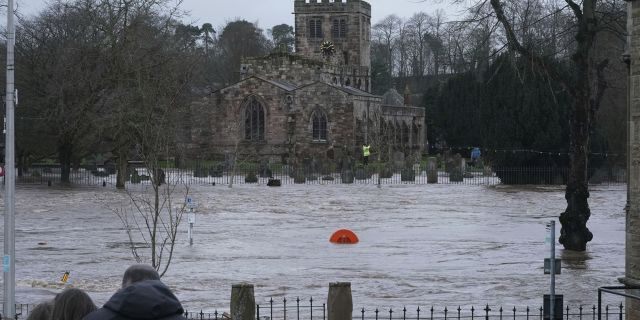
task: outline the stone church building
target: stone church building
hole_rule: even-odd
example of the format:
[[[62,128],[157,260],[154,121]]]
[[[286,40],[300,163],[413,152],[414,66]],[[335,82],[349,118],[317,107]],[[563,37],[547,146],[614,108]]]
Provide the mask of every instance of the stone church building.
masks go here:
[[[386,161],[393,159],[419,159],[426,142],[425,109],[405,105],[405,99],[393,89],[383,97],[371,94],[370,38],[371,34],[371,5],[361,0],[295,0],[295,54],[279,53],[244,59],[240,70],[241,81],[212,93],[208,97],[192,105],[191,150],[196,159],[219,159],[227,155],[234,155],[254,161],[265,161],[291,163],[313,159],[320,162],[339,161],[346,158],[360,160],[362,144],[371,144],[373,153]],[[328,44],[334,49],[329,53],[322,47]]]

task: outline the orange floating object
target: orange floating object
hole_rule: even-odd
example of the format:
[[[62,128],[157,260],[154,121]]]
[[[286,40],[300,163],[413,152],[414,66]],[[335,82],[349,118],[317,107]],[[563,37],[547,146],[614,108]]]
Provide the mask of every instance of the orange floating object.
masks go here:
[[[332,234],[330,241],[331,243],[342,244],[355,244],[359,242],[359,240],[355,233],[353,231],[346,229],[340,229]]]

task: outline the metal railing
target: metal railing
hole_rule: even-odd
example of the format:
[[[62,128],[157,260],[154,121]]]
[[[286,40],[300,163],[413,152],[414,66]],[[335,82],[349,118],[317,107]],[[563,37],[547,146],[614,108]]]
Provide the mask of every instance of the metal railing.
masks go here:
[[[603,320],[602,297],[603,293],[607,293],[632,299],[640,301],[640,287],[628,286],[610,286],[606,287],[602,287],[598,289],[598,320]],[[604,319],[608,319],[609,313],[609,309],[607,304],[604,310]],[[628,290],[633,290],[638,291],[634,294],[632,293],[628,293]],[[620,320],[622,320],[622,316],[620,316]]]
[[[439,170],[428,172],[425,165],[416,165],[412,168],[396,169],[379,165],[360,166],[349,168],[331,169],[295,168],[284,165],[261,166],[256,164],[244,164],[234,169],[228,168],[221,163],[212,165],[196,164],[188,167],[163,169],[168,181],[200,185],[258,184],[265,185],[272,179],[279,180],[282,185],[293,184],[324,185],[328,184],[385,185],[410,184],[424,185],[433,183],[442,184],[475,185],[520,185],[524,184],[563,185],[568,175],[568,168],[546,167],[522,167],[468,168],[463,172]],[[81,168],[70,172],[69,180],[71,184],[87,186],[116,186],[116,174],[113,168]],[[31,167],[15,180],[20,184],[60,184],[60,167],[47,165]],[[627,180],[625,170],[611,168],[598,169],[590,180],[590,184],[607,185],[624,184]],[[149,183],[150,175],[145,168],[131,168],[126,183],[135,184]],[[131,174],[135,170],[135,176]]]
[[[545,319],[542,307],[509,307],[487,305],[478,307],[451,307],[437,308],[433,306],[421,308],[422,307],[396,309],[390,308],[359,308],[354,310],[353,320],[456,320],[468,319],[487,320],[491,319],[502,320],[514,319],[541,320]],[[303,299],[298,297],[290,300],[284,298],[279,302],[269,299],[266,305],[256,304],[256,320],[327,320],[327,304],[316,302],[313,298]],[[629,297],[629,295],[615,291],[631,288],[625,287],[604,287],[599,289],[599,300],[598,305],[582,305],[571,307],[567,305],[563,310],[561,320],[623,320],[625,315],[625,307],[623,303],[614,306],[607,304],[602,308],[601,296],[603,292]],[[217,310],[213,312],[193,311],[185,310],[184,317],[190,320],[230,320],[229,314]],[[16,304],[16,319],[26,319],[35,306],[34,304]],[[632,295],[632,298],[638,299],[638,295]],[[561,316],[557,314],[556,319]]]

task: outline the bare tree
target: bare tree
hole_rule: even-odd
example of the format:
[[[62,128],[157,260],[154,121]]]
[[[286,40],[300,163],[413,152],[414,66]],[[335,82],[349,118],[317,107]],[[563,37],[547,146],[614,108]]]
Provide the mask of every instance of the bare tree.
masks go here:
[[[393,62],[394,54],[395,49],[398,44],[397,39],[399,31],[402,21],[398,16],[392,14],[386,17],[381,21],[375,24],[373,28],[374,36],[379,43],[386,49],[386,53],[387,63],[388,72],[392,75],[394,74]]]
[[[509,49],[524,57],[549,77],[560,83],[573,99],[570,114],[570,169],[565,194],[567,202],[567,209],[559,216],[562,227],[559,241],[566,249],[581,251],[586,250],[586,243],[592,240],[593,235],[586,226],[590,213],[588,202],[589,195],[588,180],[588,164],[591,132],[595,123],[595,114],[603,96],[605,85],[603,78],[603,71],[609,60],[594,61],[593,56],[594,41],[598,32],[602,30],[604,18],[597,12],[599,0],[585,0],[580,4],[570,0],[565,0],[567,10],[572,13],[575,28],[567,31],[574,31],[575,43],[575,48],[572,52],[571,59],[573,72],[568,74],[546,62],[544,56],[537,51],[531,46],[527,46],[514,28],[513,20],[510,16],[502,0],[490,0],[490,4],[504,30],[507,44]]]

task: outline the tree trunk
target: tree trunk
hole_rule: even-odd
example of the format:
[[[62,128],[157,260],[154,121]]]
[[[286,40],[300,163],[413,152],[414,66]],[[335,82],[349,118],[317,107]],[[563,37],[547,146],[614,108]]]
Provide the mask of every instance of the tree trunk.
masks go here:
[[[560,215],[560,221],[562,225],[559,241],[567,250],[586,251],[586,245],[593,237],[586,224],[590,216],[590,211],[588,203],[589,194],[588,187],[588,162],[590,133],[596,107],[599,102],[598,98],[594,98],[597,94],[598,89],[591,88],[590,54],[595,36],[595,0],[584,0],[582,10],[582,16],[578,23],[578,31],[576,35],[577,48],[572,58],[575,64],[575,82],[574,99],[570,116],[570,170],[565,195],[567,202],[567,209]],[[577,5],[572,9],[579,11]]]
[[[58,146],[58,153],[61,169],[60,182],[66,184],[70,183],[70,176],[71,164],[72,160],[73,146],[69,143],[64,143]]]
[[[590,211],[588,201],[589,196],[588,185],[588,157],[589,133],[587,119],[584,115],[589,113],[589,101],[582,99],[574,101],[574,111],[576,114],[573,118],[574,120],[571,126],[571,153],[570,170],[565,193],[565,197],[567,201],[567,208],[560,216],[560,222],[562,225],[559,241],[565,248],[569,250],[582,251],[586,250],[586,243],[592,240],[593,236],[586,226],[586,224],[590,216]]]
[[[128,160],[126,155],[126,151],[120,150],[118,152],[117,169],[117,173],[116,188],[119,189],[124,189],[127,178],[127,174]]]

